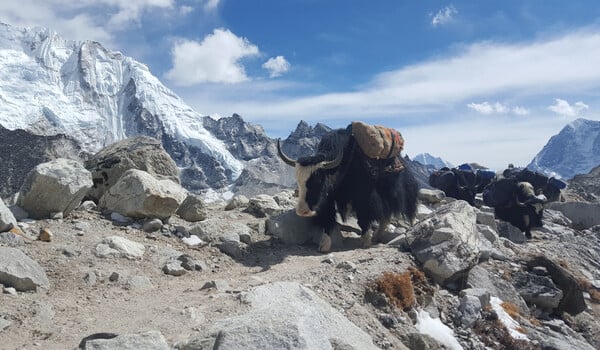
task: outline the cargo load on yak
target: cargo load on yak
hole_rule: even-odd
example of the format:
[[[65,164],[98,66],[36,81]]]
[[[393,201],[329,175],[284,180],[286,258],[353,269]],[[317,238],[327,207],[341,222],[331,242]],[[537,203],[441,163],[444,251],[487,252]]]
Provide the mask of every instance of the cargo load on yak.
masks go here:
[[[365,155],[370,158],[375,159],[386,159],[393,158],[399,155],[403,149],[404,141],[401,134],[395,129],[377,125],[370,125],[357,121],[353,121],[351,124],[352,135]]]

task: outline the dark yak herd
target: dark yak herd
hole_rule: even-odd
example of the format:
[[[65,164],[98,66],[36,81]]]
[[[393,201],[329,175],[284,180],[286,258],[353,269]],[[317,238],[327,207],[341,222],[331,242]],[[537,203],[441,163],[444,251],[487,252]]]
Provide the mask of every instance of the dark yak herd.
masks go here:
[[[283,152],[279,139],[276,144],[279,156],[286,164],[295,167],[298,190],[298,203],[295,212],[300,216],[314,218],[323,231],[318,250],[327,253],[331,248],[331,234],[338,224],[335,217],[339,214],[344,220],[348,215],[355,214],[364,246],[370,246],[372,241],[376,241],[395,215],[401,215],[409,222],[413,221],[417,211],[418,183],[408,166],[407,160],[401,157],[403,142],[401,135],[395,130],[379,126],[371,126],[358,122],[352,122],[347,128],[335,130],[322,137],[314,155],[292,159]],[[493,208],[497,219],[509,222],[523,231],[531,239],[531,228],[540,227],[544,202],[559,200],[561,189],[565,187],[565,183],[555,178],[549,178],[539,173],[510,167],[500,174],[484,169],[473,169],[468,163],[456,168],[443,168],[430,173],[429,184],[433,187],[444,191],[447,196],[466,201],[472,205],[477,205],[476,195],[481,192],[484,204]],[[378,222],[378,229],[372,232],[371,226]]]

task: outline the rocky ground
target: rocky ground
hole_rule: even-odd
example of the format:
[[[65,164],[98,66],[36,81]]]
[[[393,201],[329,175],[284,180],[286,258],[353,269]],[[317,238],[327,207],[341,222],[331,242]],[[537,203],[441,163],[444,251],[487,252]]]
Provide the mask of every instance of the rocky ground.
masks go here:
[[[466,287],[484,287],[491,295],[509,299],[522,309],[512,314],[519,323],[517,328],[527,340],[520,342],[508,335],[489,306],[470,312],[464,305],[469,299],[455,287],[442,286],[421,274],[422,266],[406,244],[389,245],[379,244],[366,249],[353,247],[353,237],[346,237],[346,247],[327,254],[317,253],[314,245],[287,245],[265,234],[265,219],[241,207],[224,211],[225,203],[214,203],[208,206],[208,221],[229,225],[241,225],[249,228],[236,251],[215,242],[191,246],[178,237],[183,232],[194,232],[194,223],[186,222],[175,216],[157,232],[142,226],[143,222],[122,223],[95,209],[79,209],[62,219],[30,221],[23,226],[27,239],[22,243],[5,237],[0,250],[15,246],[40,265],[48,279],[48,286],[38,287],[36,292],[19,292],[6,285],[0,297],[0,332],[3,349],[76,349],[83,337],[102,332],[124,335],[148,334],[158,337],[152,348],[138,344],[138,348],[223,349],[239,348],[221,341],[221,346],[193,343],[190,339],[206,337],[219,324],[235,323],[232,316],[249,314],[248,292],[283,281],[298,283],[331,306],[335,315],[345,317],[371,338],[367,345],[385,349],[433,349],[444,348],[485,349],[541,349],[544,339],[557,339],[550,344],[557,349],[577,348],[591,349],[600,347],[599,296],[600,265],[597,261],[600,239],[598,226],[582,231],[569,230],[567,219],[557,211],[550,211],[544,228],[534,232],[534,240],[517,244],[505,238],[499,238],[470,273]],[[557,261],[583,283],[587,283],[584,293],[585,311],[572,315],[566,312],[547,311],[514,295],[516,274],[527,270],[527,259],[541,255]],[[386,272],[405,273],[413,268],[413,300],[406,305],[394,304],[395,297],[385,294],[377,283]],[[461,345],[434,340],[415,325],[422,308],[454,330],[454,339]],[[116,236],[144,245],[141,254],[132,246],[116,253],[103,250],[105,239]],[[283,348],[313,348],[299,335],[281,334]],[[261,297],[269,313],[277,314],[291,304],[279,305],[267,295]],[[183,255],[192,262],[189,270],[169,264]],[[41,229],[51,231],[51,241],[36,240]],[[361,349],[356,343],[346,347],[330,341],[332,349]],[[333,323],[319,312],[313,319],[324,317],[326,323]],[[434,212],[448,200],[431,207]],[[229,330],[227,334],[238,337],[244,336]],[[423,213],[422,218],[438,215]],[[268,322],[256,317],[256,323]],[[486,280],[476,276],[486,274]]]

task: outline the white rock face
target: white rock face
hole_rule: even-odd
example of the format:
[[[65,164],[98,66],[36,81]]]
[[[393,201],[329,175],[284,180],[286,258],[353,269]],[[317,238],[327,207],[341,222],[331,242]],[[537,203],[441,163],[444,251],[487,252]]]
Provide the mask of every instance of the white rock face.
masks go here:
[[[36,218],[47,218],[53,213],[62,212],[65,217],[73,210],[79,206],[84,196],[93,185],[91,173],[83,167],[81,163],[68,159],[60,158],[49,162],[38,165],[30,172],[22,185],[18,201],[18,205],[28,212],[31,217]]]
[[[100,206],[128,217],[139,218],[143,218],[147,217],[165,219],[173,215],[186,197],[186,191],[181,186],[170,180],[160,180],[156,179],[149,174],[143,171],[135,169],[131,169],[124,173],[114,185],[104,194],[100,200]]]
[[[476,212],[466,201],[457,200],[439,208],[434,215],[411,228],[408,233],[410,247],[414,255],[423,265],[424,270],[437,282],[443,285],[458,278],[476,264],[481,252],[481,237],[478,232],[476,224]]]
[[[122,257],[130,259],[137,259],[142,257],[145,252],[145,247],[143,244],[135,242],[119,236],[111,236],[104,239],[101,243],[96,246],[95,253],[98,257],[106,258],[111,257]]]
[[[35,291],[39,288],[49,289],[50,285],[49,281],[43,269],[38,263],[27,256],[21,250],[14,248],[0,247],[0,283],[8,287],[13,287],[19,291]]]
[[[17,227],[17,221],[13,214],[10,210],[5,204],[1,198],[0,199],[0,232],[4,232],[10,230],[11,226],[13,227]]]

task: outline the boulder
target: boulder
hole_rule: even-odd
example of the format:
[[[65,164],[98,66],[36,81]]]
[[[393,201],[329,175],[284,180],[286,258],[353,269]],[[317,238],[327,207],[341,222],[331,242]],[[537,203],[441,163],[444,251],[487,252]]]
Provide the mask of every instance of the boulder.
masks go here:
[[[535,305],[543,310],[550,312],[558,307],[559,303],[563,296],[563,292],[558,288],[548,276],[539,276],[531,273],[517,272],[513,276],[515,286],[521,295],[527,303]]]
[[[198,196],[194,194],[189,194],[186,198],[181,204],[175,213],[183,219],[190,222],[195,222],[205,220],[207,217],[207,209],[206,205],[202,199]]]
[[[247,225],[233,221],[228,221],[220,219],[207,219],[193,226],[189,231],[190,235],[195,235],[203,241],[213,243],[223,252],[235,258],[240,258],[244,245],[246,244],[241,242],[241,236],[249,235],[251,230]]]
[[[50,285],[49,281],[42,267],[35,261],[26,255],[19,249],[7,247],[0,247],[0,283],[8,287],[13,287],[19,291],[35,291],[39,288],[48,289]]]
[[[434,215],[411,228],[407,233],[409,246],[414,256],[422,263],[424,271],[438,283],[444,285],[449,285],[455,282],[461,282],[471,268],[477,264],[480,255],[481,237],[477,230],[475,210],[466,201],[458,200],[442,206],[436,211]]]
[[[17,226],[17,221],[15,217],[8,207],[5,204],[1,198],[0,199],[0,232],[4,232],[8,231],[12,228]]]
[[[294,210],[289,210],[281,214],[270,218],[266,220],[266,233],[275,237],[285,244],[290,245],[300,245],[312,242],[318,244],[324,230],[318,224],[314,217],[301,217],[296,214]],[[339,228],[337,228],[331,235],[333,249],[343,248],[344,244]]]
[[[229,317],[214,322],[199,334],[180,344],[176,344],[175,348],[189,350],[212,349],[216,350],[233,349],[260,349],[265,350],[288,349],[329,349],[362,350],[378,349],[368,334],[351,322],[342,314],[320,298],[311,290],[295,282],[278,282],[254,288],[241,297],[242,301],[249,305],[249,311],[244,314]]]
[[[147,172],[135,169],[132,169],[125,172],[121,178],[109,189],[105,192],[100,201],[99,206],[128,217],[139,218],[155,218],[166,219],[173,215],[186,197],[186,191],[178,184],[168,179],[160,180],[155,178]]]
[[[179,171],[175,162],[165,150],[160,141],[148,136],[139,136],[119,141],[108,146],[101,150],[89,160],[85,162],[85,167],[91,171],[93,180],[93,188],[89,191],[88,196],[96,201],[100,200],[105,191],[115,184],[124,173],[131,169],[136,169],[144,171],[150,174],[157,179],[168,179],[180,185]]]
[[[596,225],[600,225],[600,203],[582,202],[553,202],[548,204],[548,208],[562,212],[567,218],[571,220],[573,228],[580,230],[586,229]]]
[[[49,218],[52,213],[62,212],[64,217],[78,207],[86,194],[93,184],[90,172],[84,168],[82,164],[73,160],[62,158],[57,159],[46,163],[38,164],[27,176],[21,188],[17,204],[26,211],[28,212],[30,217],[38,219]]]
[[[110,333],[100,333],[91,335],[85,338],[80,342],[79,347],[80,350],[110,350],[114,349],[127,350],[137,350],[141,349],[148,350],[169,350],[170,348],[162,335],[159,331],[150,331],[140,334],[128,334],[118,335]]]

